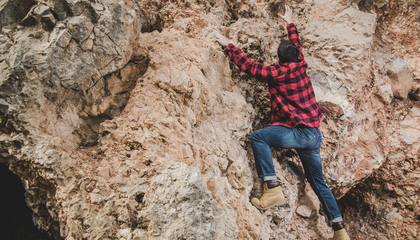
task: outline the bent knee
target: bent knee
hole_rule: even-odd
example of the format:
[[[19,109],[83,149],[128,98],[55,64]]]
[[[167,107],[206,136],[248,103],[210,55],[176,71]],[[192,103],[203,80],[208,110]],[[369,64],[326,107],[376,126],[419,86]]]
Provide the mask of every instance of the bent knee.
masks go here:
[[[254,131],[250,136],[250,141],[253,142],[257,141],[261,141],[262,138],[259,132],[258,131]]]

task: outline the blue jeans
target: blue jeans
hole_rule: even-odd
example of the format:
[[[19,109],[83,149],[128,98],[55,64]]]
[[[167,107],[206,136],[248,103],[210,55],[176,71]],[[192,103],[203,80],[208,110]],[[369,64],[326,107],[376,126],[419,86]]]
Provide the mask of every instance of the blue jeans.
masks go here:
[[[270,147],[288,148],[286,149],[294,148],[298,153],[305,171],[305,175],[312,188],[318,197],[323,206],[328,218],[332,222],[338,222],[342,221],[342,217],[335,199],[331,191],[324,181],[320,152],[320,148],[322,144],[322,136],[319,128],[310,128],[306,127],[300,128],[289,128],[281,126],[271,126],[251,133],[251,145],[253,150],[258,176],[265,181],[273,180],[277,180]]]

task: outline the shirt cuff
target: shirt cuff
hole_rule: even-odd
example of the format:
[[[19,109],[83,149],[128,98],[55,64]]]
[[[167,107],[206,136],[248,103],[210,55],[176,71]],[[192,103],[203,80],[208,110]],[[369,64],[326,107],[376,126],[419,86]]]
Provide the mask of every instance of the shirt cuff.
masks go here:
[[[287,29],[289,29],[291,27],[296,27],[294,23],[290,23],[287,25]]]
[[[233,47],[234,49],[234,45],[231,43],[229,43],[226,47],[224,51],[226,52],[232,49]]]

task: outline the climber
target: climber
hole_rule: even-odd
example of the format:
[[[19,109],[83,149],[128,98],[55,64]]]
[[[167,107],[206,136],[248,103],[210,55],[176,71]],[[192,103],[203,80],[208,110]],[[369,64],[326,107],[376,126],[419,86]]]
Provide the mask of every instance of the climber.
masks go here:
[[[254,198],[250,201],[256,208],[264,210],[276,206],[280,206],[286,203],[280,184],[277,179],[272,159],[270,147],[293,148],[297,151],[303,165],[306,178],[322,204],[334,231],[333,240],[350,239],[344,227],[342,217],[335,199],[331,191],[324,181],[320,152],[322,137],[320,130],[318,129],[323,113],[316,101],[311,82],[306,73],[307,64],[303,57],[296,26],[292,21],[292,10],[286,5],[285,15],[278,14],[287,22],[287,26],[289,41],[285,40],[280,43],[278,51],[279,62],[270,67],[257,62],[253,62],[238,48],[233,45],[233,40],[220,34],[216,34],[216,41],[225,47],[225,51],[237,66],[243,71],[261,81],[268,83],[271,103],[271,124],[264,128],[253,132],[250,138],[258,177],[263,180],[263,194],[260,199]]]

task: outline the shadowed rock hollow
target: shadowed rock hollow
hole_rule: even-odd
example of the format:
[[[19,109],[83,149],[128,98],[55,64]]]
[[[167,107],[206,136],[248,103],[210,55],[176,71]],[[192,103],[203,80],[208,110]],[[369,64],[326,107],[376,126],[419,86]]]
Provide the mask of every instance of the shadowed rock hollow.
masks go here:
[[[414,0],[402,1],[324,0],[284,1],[265,0],[223,1],[180,0],[176,1],[138,0],[111,1],[101,0],[0,0],[0,160],[24,182],[26,203],[32,209],[34,225],[58,239],[326,239],[332,235],[315,194],[307,183],[297,154],[292,150],[273,149],[275,167],[287,200],[287,205],[260,212],[249,203],[250,197],[259,195],[261,188],[257,178],[248,134],[269,124],[270,109],[267,86],[246,75],[230,62],[219,45],[214,42],[217,31],[230,36],[251,59],[270,65],[277,61],[276,53],[279,42],[287,37],[284,23],[277,15],[288,3],[292,8],[316,96],[325,113],[320,128],[324,137],[322,152],[325,179],[337,198],[346,221],[346,228],[353,239],[418,239],[420,235],[419,194],[420,82],[420,4]]]

